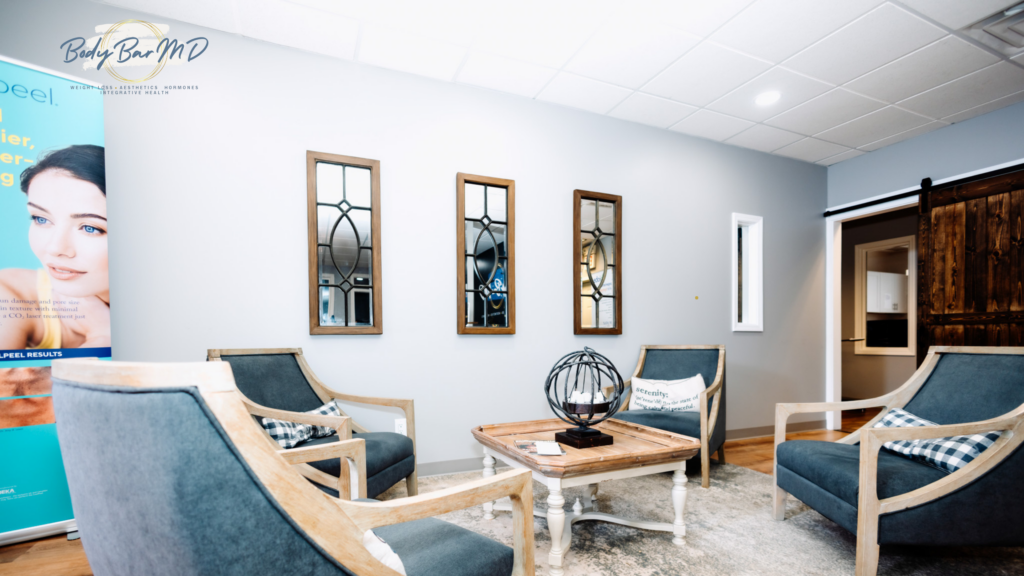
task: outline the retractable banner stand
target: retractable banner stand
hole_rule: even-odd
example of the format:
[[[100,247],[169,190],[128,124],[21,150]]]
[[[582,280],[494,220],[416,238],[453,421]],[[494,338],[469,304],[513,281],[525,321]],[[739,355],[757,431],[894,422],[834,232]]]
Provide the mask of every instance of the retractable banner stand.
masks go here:
[[[111,358],[106,198],[102,91],[95,85],[0,57],[0,545],[75,530],[73,512],[56,432],[50,366],[54,359],[80,357]]]

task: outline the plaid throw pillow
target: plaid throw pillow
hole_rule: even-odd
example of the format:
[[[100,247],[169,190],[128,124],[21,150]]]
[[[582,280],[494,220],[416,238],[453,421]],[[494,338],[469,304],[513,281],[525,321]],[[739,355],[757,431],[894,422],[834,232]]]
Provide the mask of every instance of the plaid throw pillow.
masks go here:
[[[933,439],[894,441],[885,443],[882,447],[895,453],[927,464],[948,473],[955,472],[976,458],[1000,437],[1001,432],[996,431],[991,433],[958,436]],[[877,428],[887,427],[936,426],[939,424],[924,419],[898,408],[891,410],[878,422],[872,427]]]
[[[312,438],[318,438],[327,437],[335,434],[336,430],[328,427],[308,425],[269,418],[262,418],[262,424],[272,438],[280,444],[284,449],[290,449]],[[329,416],[341,416],[341,411],[334,400],[321,407],[305,413]]]

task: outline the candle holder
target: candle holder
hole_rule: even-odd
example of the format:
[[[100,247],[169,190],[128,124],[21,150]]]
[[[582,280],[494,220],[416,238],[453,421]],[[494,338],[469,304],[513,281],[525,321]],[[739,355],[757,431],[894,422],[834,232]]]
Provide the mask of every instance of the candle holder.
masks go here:
[[[576,427],[554,435],[557,442],[579,449],[613,444],[613,437],[592,427],[613,416],[620,408],[625,388],[623,380],[612,362],[588,347],[581,351],[573,352],[560,359],[551,370],[545,384],[545,393],[552,410],[558,418]],[[606,386],[611,388],[611,395],[606,397],[603,391]]]

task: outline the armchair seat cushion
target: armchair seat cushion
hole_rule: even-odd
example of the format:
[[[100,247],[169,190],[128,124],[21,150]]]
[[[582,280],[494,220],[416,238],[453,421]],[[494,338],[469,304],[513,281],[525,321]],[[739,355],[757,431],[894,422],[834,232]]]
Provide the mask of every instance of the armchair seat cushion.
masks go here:
[[[404,435],[390,432],[370,432],[368,433],[353,433],[353,438],[364,439],[366,446],[367,495],[372,497],[380,494],[413,472],[415,468],[415,458],[413,454],[413,441]],[[340,476],[340,460],[336,458],[309,463],[315,468],[333,476]],[[299,446],[309,446],[325,444],[339,441],[337,434],[324,438],[312,438]]]
[[[508,576],[512,573],[514,554],[511,548],[464,528],[433,518],[428,518],[399,524],[375,528],[374,532],[387,542],[403,562],[408,576]]]
[[[858,504],[859,486],[860,446],[808,440],[792,440],[778,445],[777,465],[796,475],[856,508]],[[924,464],[910,460],[883,450],[879,452],[877,479],[878,498],[883,499],[913,491],[945,477],[946,473]],[[797,498],[803,499],[797,490],[792,492]]]
[[[700,412],[672,412],[657,410],[627,410],[616,413],[614,418],[620,420],[671,432],[696,438],[700,438]]]

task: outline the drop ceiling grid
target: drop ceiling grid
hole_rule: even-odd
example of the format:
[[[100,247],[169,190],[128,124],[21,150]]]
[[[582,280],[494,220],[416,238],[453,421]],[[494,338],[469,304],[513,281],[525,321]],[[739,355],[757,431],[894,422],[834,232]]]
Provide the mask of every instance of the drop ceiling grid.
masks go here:
[[[497,10],[473,0],[445,0],[428,6],[413,0],[373,3],[334,0],[185,0],[171,4],[151,0],[105,0],[109,3],[326,55],[463,84],[486,88],[821,164],[831,164],[1024,100],[1024,53],[1007,59],[949,26],[974,21],[1020,0],[982,0],[967,7],[952,0],[845,0],[840,4],[818,0],[591,0],[524,0]],[[767,90],[778,90],[782,97],[772,107],[756,108],[752,99]]]

